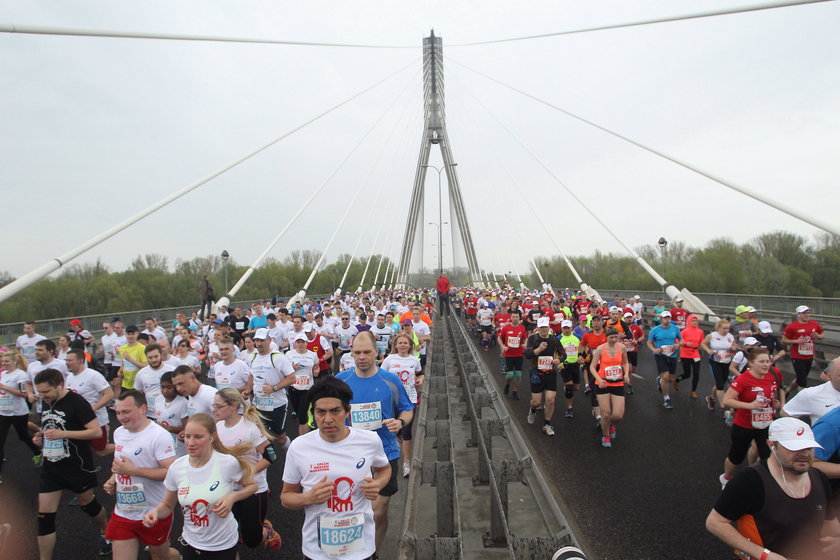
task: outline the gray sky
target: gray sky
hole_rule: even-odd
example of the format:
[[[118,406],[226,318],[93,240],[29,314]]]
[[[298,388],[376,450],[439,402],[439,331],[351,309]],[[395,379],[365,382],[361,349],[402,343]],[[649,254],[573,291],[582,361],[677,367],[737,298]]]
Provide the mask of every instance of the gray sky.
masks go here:
[[[139,253],[158,252],[174,261],[228,250],[239,263],[249,264],[381,116],[382,120],[271,255],[282,259],[292,249],[323,249],[344,209],[369,172],[370,180],[327,258],[351,251],[378,191],[383,192],[358,254],[386,251],[396,258],[413,181],[422,124],[422,39],[432,27],[443,38],[445,55],[583,116],[830,222],[838,199],[840,127],[839,2],[478,47],[450,47],[456,43],[534,34],[749,4],[741,1],[471,2],[178,1],[0,1],[0,20],[7,23],[332,42],[416,45],[414,49],[351,49],[0,34],[0,160],[4,213],[3,268],[18,276],[303,122],[406,65],[414,64],[381,86],[85,254],[74,262],[101,260],[120,271]],[[512,187],[497,154],[538,208],[568,255],[623,251],[475,100],[476,96],[604,219],[616,224],[630,247],[653,243],[661,236],[697,245],[724,234],[742,243],[762,232],[783,229],[812,237],[816,229],[489,82],[447,60],[445,67],[447,125],[481,266],[526,271],[529,254],[521,250],[522,240],[505,227],[519,227],[528,247],[543,255],[557,252]],[[437,220],[437,175],[428,174],[427,221]],[[436,229],[426,226],[426,266],[434,266]]]

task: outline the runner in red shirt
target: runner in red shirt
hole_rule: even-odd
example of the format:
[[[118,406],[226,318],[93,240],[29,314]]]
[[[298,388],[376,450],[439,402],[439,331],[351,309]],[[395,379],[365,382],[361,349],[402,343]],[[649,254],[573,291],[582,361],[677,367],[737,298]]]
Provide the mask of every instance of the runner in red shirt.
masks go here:
[[[749,369],[735,379],[725,394],[723,404],[735,410],[734,422],[732,427],[730,451],[724,463],[724,473],[718,478],[724,487],[748,453],[751,442],[755,440],[760,458],[767,459],[771,453],[767,445],[768,429],[774,418],[774,412],[779,410],[781,404],[775,397],[778,386],[775,376],[770,374],[771,360],[767,349],[758,347],[749,350]]]
[[[521,381],[525,348],[528,336],[525,328],[520,322],[521,317],[519,311],[511,311],[510,316],[510,323],[499,329],[498,342],[506,362],[505,369],[506,383],[504,389],[504,395],[510,394],[513,400],[519,400],[518,391]]]
[[[686,321],[689,314],[688,310],[684,309],[683,304],[684,301],[682,297],[678,296],[674,301],[674,307],[670,310],[672,321],[680,330],[684,329],[687,325]]]
[[[471,333],[476,328],[476,316],[478,309],[478,299],[473,292],[468,292],[463,301],[463,306],[466,317],[467,326]]]
[[[796,375],[796,379],[787,389],[788,394],[796,388],[806,388],[808,375],[812,367],[815,349],[813,341],[822,339],[824,335],[823,329],[818,322],[810,320],[811,310],[807,306],[803,305],[796,308],[797,320],[786,327],[783,332],[782,342],[791,345],[790,352],[791,359]]]

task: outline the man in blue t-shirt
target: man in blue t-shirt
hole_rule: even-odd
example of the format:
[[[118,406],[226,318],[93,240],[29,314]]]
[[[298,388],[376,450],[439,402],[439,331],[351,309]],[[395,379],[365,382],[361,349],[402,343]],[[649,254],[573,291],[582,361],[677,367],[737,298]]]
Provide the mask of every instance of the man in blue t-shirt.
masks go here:
[[[669,394],[671,376],[675,376],[679,352],[679,348],[682,342],[680,329],[671,323],[671,312],[663,311],[660,315],[660,325],[653,327],[648,336],[647,346],[653,352],[659,375],[657,381],[664,398],[663,406],[668,409],[673,408]]]
[[[835,492],[840,488],[840,407],[836,407],[828,413],[822,416],[813,426],[814,439],[822,446],[814,449],[815,459],[814,466],[825,473],[832,482]]]
[[[400,453],[396,435],[399,431],[413,420],[414,406],[411,402],[400,379],[397,375],[377,367],[376,363],[377,351],[375,337],[370,331],[362,331],[353,338],[351,352],[356,366],[335,376],[346,383],[353,391],[349,424],[357,428],[376,431],[382,441],[385,453],[391,466],[391,480],[380,492],[373,505],[376,525],[376,549],[381,551],[381,546],[388,528],[388,507],[390,497],[397,492],[397,473]]]

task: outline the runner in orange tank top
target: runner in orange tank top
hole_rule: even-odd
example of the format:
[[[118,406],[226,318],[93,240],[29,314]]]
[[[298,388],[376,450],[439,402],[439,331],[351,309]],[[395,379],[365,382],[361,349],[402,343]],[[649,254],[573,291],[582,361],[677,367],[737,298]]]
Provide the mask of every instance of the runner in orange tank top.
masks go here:
[[[608,327],[605,332],[608,341],[594,351],[590,367],[590,371],[596,384],[595,390],[601,414],[602,446],[610,448],[616,436],[616,424],[623,419],[625,407],[625,394],[624,385],[629,379],[629,363],[624,345],[619,343],[621,336],[616,328]]]

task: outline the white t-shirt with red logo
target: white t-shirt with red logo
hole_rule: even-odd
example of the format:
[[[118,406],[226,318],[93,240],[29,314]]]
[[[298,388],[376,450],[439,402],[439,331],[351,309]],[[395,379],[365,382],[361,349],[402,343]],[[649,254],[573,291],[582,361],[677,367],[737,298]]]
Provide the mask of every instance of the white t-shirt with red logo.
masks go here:
[[[303,536],[302,551],[304,555],[315,560],[330,560],[335,557],[344,560],[361,560],[370,557],[375,551],[375,528],[372,504],[358,486],[367,476],[372,478],[371,467],[383,467],[389,464],[378,433],[349,427],[350,433],[343,440],[333,443],[325,441],[317,430],[294,439],[287,453],[283,478],[284,483],[300,485],[303,492],[309,491],[326,476],[334,485],[331,497],[324,503],[305,507],[305,519],[302,531]]]
[[[217,431],[223,444],[230,447],[243,443],[247,443],[253,446],[251,450],[243,456],[250,462],[255,465],[263,456],[255,449],[268,440],[260,430],[258,426],[244,417],[240,417],[238,422],[232,428],[227,428],[224,421],[217,422]],[[254,480],[258,486],[257,493],[265,492],[269,489],[266,476],[268,471],[264,469],[254,474]]]
[[[87,368],[78,374],[72,374],[67,375],[65,383],[65,388],[81,395],[92,406],[98,402],[102,397],[101,392],[111,386],[102,374],[95,370]],[[104,406],[95,411],[99,426],[104,426],[109,424],[109,420],[106,408]]]
[[[132,432],[122,426],[115,429],[113,438],[115,446],[114,461],[119,462],[123,457],[139,468],[160,468],[161,461],[175,456],[174,443],[169,433],[164,428],[150,421],[147,426],[138,432]],[[115,474],[115,482],[117,483],[115,513],[124,518],[136,521],[140,521],[145,513],[156,506],[164,499],[164,482],[135,475],[123,475]]]
[[[422,367],[420,361],[416,356],[412,355],[403,358],[397,354],[391,354],[384,359],[380,367],[397,375],[403,383],[409,398],[413,404],[417,404],[419,401],[417,389],[415,383],[417,373],[421,371]]]

